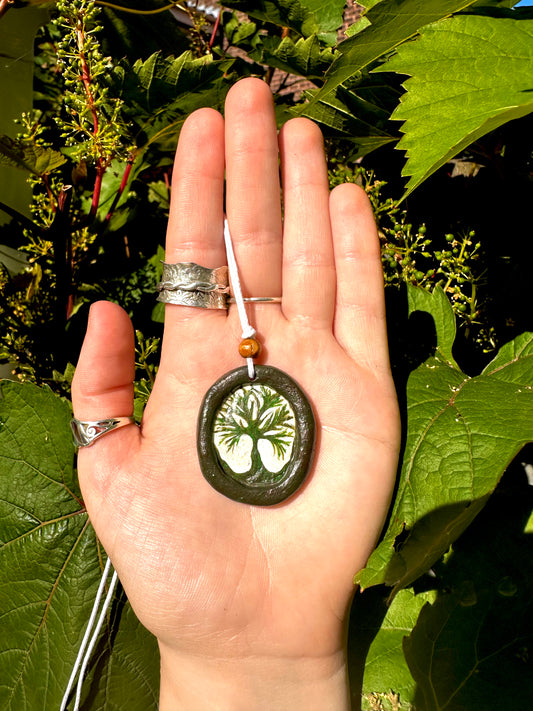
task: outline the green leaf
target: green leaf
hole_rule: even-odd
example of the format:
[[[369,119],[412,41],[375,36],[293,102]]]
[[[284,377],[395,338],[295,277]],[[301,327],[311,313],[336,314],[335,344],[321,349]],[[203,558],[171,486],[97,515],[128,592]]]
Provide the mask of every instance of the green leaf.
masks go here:
[[[364,30],[347,39],[339,45],[340,55],[329,71],[325,83],[317,99],[321,100],[334,89],[358,72],[417,33],[421,27],[463,9],[472,4],[475,0],[382,0],[371,8],[365,15],[365,19],[368,24]]]
[[[434,320],[437,339],[437,354],[441,360],[458,369],[452,354],[452,349],[456,334],[456,327],[455,316],[448,299],[441,286],[436,286],[432,293],[420,288],[411,288],[408,292],[408,299],[409,315],[419,310],[431,314]]]
[[[249,17],[284,28],[289,28],[302,37],[308,37],[317,34],[323,42],[333,46],[336,42],[336,32],[341,27],[343,20],[344,0],[230,0],[223,5],[242,12]]]
[[[244,13],[249,17],[284,28],[290,28],[303,37],[307,37],[319,32],[320,28],[312,12],[302,3],[298,0],[230,0],[224,2],[224,6]]]
[[[427,602],[435,600],[435,592],[421,593],[416,596],[410,588],[399,592],[390,605],[379,629],[370,646],[365,662],[362,695],[362,711],[372,711],[378,707],[375,702],[380,701],[382,707],[392,709],[392,705],[386,704],[397,695],[402,703],[414,700],[416,685],[404,657],[403,641],[411,632],[417,621],[420,611]]]
[[[527,482],[515,476],[519,471],[512,471],[513,479],[507,477],[478,518],[453,547],[453,552],[435,570],[435,582],[439,588],[438,595],[433,604],[424,607],[411,634],[404,642],[405,657],[418,687],[416,697],[408,699],[417,707],[429,711],[450,711],[462,709],[497,709],[501,711],[515,711],[531,695],[532,663],[528,652],[533,642],[532,614],[533,610],[533,539],[523,529],[533,507],[533,492]]]
[[[104,28],[100,38],[104,45],[104,52],[116,58],[127,57],[131,64],[140,57],[145,58],[158,51],[166,55],[177,55],[186,50],[190,46],[185,29],[179,22],[174,21],[169,12],[148,15],[125,12],[107,7],[102,7],[99,20]],[[142,7],[139,2],[136,8],[144,10],[152,10],[161,7],[162,3],[157,0],[143,0]],[[135,9],[136,4],[128,0],[112,0],[115,6],[122,5],[130,9]]]
[[[28,257],[25,253],[5,245],[0,245],[0,262],[7,270],[11,277],[21,273],[29,266]]]
[[[438,290],[429,297],[410,287],[411,309],[428,309],[435,321],[438,338],[437,352],[410,375],[407,386],[407,433],[398,489],[388,528],[383,539],[357,578],[362,587],[384,583],[393,587],[393,594],[410,584],[433,565],[482,509],[509,463],[525,443],[533,441],[533,334],[524,334],[502,348],[492,363],[478,376],[470,377],[460,371],[451,353],[454,330],[451,318],[451,305],[446,306]]]
[[[0,616],[2,623],[0,642],[0,707],[6,711],[27,711],[59,708],[93,603],[102,568],[102,554],[82,503],[74,467],[74,452],[69,425],[70,407],[50,391],[28,384],[0,381],[0,587]],[[93,701],[83,709],[113,711],[126,707],[132,711],[156,708],[158,669],[155,641],[134,618],[121,598],[114,602],[113,616],[101,643],[101,653],[95,655],[90,667],[97,672],[99,689]],[[94,695],[94,685],[89,682],[84,694]]]
[[[312,98],[301,109],[297,107],[294,112],[312,119],[320,125],[325,135],[340,138],[353,144],[353,150],[347,158],[353,160],[397,139],[390,134],[388,121],[392,108],[397,102],[399,94],[391,87],[380,81],[376,81],[373,75],[364,74],[354,88],[339,87],[316,104],[312,99],[313,92],[305,92],[305,99]]]
[[[259,63],[275,67],[287,72],[303,76],[310,80],[317,79],[322,80],[323,75],[331,64],[333,60],[333,53],[329,47],[323,48],[318,39],[317,35],[311,35],[308,39],[300,38],[295,42],[289,36],[282,39],[265,34],[257,45],[255,49],[248,53],[249,57]]]
[[[130,117],[139,127],[139,141],[144,149],[151,143],[161,143],[170,142],[175,145],[177,135],[186,117],[196,109],[206,106],[222,108],[226,94],[231,84],[231,78],[228,74],[234,60],[215,61],[209,56],[194,58],[191,52],[187,51],[178,57],[164,57],[158,53],[151,56],[145,61],[138,60],[133,67],[133,71],[126,74],[123,97],[126,103]]]
[[[467,14],[450,18],[423,28],[416,41],[402,45],[395,56],[379,70],[394,71],[412,76],[404,84],[406,92],[391,118],[405,122],[401,129],[404,134],[397,147],[406,151],[407,159],[403,174],[410,177],[406,194],[411,192],[430,175],[459,152],[482,136],[509,121],[533,112],[533,19],[520,19],[518,12],[514,11],[516,18],[479,16]]]
[[[52,171],[64,164],[67,159],[59,152],[30,142],[10,138],[4,135],[0,135],[0,165],[7,165],[23,169],[39,176]]]
[[[20,119],[21,113],[31,111],[34,98],[34,55],[35,35],[41,25],[47,22],[49,15],[48,9],[42,7],[11,7],[11,10],[2,16],[0,24],[0,51],[2,59],[0,66],[0,93],[2,104],[0,115],[0,133],[12,136],[19,129],[14,123],[14,119]],[[29,217],[29,204],[31,200],[31,188],[22,172],[15,172],[4,164],[0,168],[0,201],[6,203],[17,212]],[[5,216],[0,213],[0,223],[6,222]],[[3,7],[10,7],[10,3],[2,3]]]
[[[337,30],[342,26],[343,20],[343,13],[345,5],[345,0],[301,0],[302,4],[311,11],[319,27],[319,34],[324,36],[325,40],[331,34],[331,44],[335,43]]]

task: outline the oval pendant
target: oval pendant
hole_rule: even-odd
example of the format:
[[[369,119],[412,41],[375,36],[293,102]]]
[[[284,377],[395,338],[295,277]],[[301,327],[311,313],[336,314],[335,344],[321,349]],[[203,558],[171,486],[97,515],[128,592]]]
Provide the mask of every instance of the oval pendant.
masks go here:
[[[250,380],[247,367],[242,367],[227,373],[214,383],[205,396],[199,414],[197,440],[198,454],[202,472],[207,481],[218,491],[231,499],[249,504],[267,506],[279,503],[295,492],[303,482],[312,464],[315,441],[315,420],[310,404],[298,384],[284,372],[271,366],[255,366],[256,379]]]

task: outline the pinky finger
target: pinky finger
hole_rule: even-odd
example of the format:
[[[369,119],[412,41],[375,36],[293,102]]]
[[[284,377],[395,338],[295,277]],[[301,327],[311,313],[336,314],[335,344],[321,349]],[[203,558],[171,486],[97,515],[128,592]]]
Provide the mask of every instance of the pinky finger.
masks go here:
[[[334,332],[338,342],[355,361],[372,369],[389,370],[382,264],[378,234],[370,203],[364,191],[355,184],[344,184],[335,188],[330,195],[330,212],[337,278],[337,290]]]

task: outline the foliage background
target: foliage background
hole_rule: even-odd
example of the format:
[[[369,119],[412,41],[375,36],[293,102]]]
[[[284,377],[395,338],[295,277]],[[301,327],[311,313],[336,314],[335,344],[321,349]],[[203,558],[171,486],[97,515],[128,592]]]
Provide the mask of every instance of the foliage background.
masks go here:
[[[533,343],[530,296],[533,73],[533,13],[509,0],[368,0],[365,15],[341,32],[344,3],[337,0],[228,0],[216,20],[193,6],[168,6],[166,0],[99,2],[0,2],[0,40],[5,61],[0,77],[3,102],[0,144],[0,283],[0,356],[14,380],[0,380],[0,700],[3,709],[58,709],[73,664],[105,558],[89,524],[77,484],[69,426],[69,386],[91,301],[102,297],[118,301],[129,310],[137,330],[136,414],[140,417],[156,373],[163,312],[154,304],[168,208],[170,170],[180,125],[191,111],[203,105],[221,109],[229,86],[243,75],[260,75],[273,86],[279,124],[297,114],[317,120],[326,135],[332,185],[347,179],[362,183],[371,198],[380,229],[389,319],[391,358],[404,418],[404,442],[395,500],[381,541],[364,571],[353,571],[363,591],[357,594],[350,623],[350,668],[354,708],[436,710],[525,708],[532,691],[532,540]],[[122,593],[117,594],[82,697],[84,709],[148,709],[157,707],[158,666],[155,642],[138,623]]]

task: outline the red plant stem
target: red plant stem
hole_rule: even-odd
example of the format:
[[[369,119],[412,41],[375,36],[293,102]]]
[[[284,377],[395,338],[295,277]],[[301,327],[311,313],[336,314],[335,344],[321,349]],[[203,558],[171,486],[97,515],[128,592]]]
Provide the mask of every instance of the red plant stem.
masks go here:
[[[93,220],[96,216],[98,208],[104,173],[105,173],[105,168],[102,164],[100,158],[97,162],[95,184],[94,182],[93,195],[92,199],[91,208],[88,217],[89,222]]]
[[[84,86],[88,104],[92,116],[93,124],[93,137],[97,137],[99,130],[98,116],[91,87],[91,77],[85,54],[83,50],[84,42],[84,30],[79,26],[76,32],[77,36],[79,55],[81,67],[81,80]],[[105,164],[101,156],[96,159],[96,175],[90,212],[87,219],[91,221],[95,218],[98,208],[103,178],[106,168]]]
[[[209,50],[211,50],[214,44],[215,39],[216,35],[220,22],[222,13],[222,9],[220,7],[220,10],[216,18],[208,46]]]
[[[81,67],[82,71],[81,76],[81,81],[83,82],[88,102],[88,105],[92,115],[93,123],[93,134],[96,138],[99,129],[98,118],[94,102],[94,98],[91,89],[91,78],[84,51],[83,52],[84,38],[84,33],[82,29],[77,30],[78,47]]]
[[[42,180],[46,189],[49,200],[52,213],[56,213],[56,199],[50,187],[48,178],[48,174],[44,173],[42,176]]]
[[[0,17],[2,17],[10,8],[10,6],[14,4],[14,0],[0,0]]]
[[[105,218],[105,223],[108,223],[111,218],[122,195],[126,186],[134,163],[135,158],[132,154],[128,160],[122,179],[121,183],[117,192],[115,195],[113,202]]]

